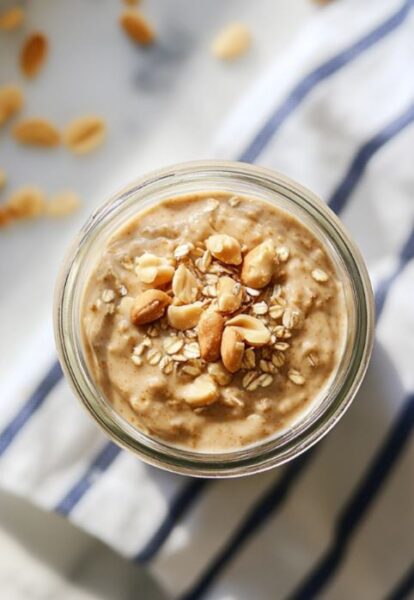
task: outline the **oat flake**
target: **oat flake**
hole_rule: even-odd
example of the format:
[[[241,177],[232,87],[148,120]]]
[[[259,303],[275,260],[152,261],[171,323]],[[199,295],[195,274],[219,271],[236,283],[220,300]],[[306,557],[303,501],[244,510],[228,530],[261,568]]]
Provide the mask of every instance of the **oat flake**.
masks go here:
[[[111,289],[105,289],[102,294],[102,300],[106,303],[112,302],[115,298],[115,294],[113,290]]]
[[[328,281],[329,277],[326,272],[321,269],[314,269],[311,273],[313,279],[318,282],[321,283]]]

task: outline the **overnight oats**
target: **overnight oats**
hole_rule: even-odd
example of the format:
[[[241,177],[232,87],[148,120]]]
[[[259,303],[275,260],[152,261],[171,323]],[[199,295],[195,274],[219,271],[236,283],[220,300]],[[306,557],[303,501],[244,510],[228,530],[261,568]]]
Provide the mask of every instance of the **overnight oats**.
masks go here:
[[[365,369],[372,342],[370,289],[362,271],[365,342],[351,382],[349,372],[357,339],[358,308],[344,262],[332,239],[315,227],[311,219],[274,192],[265,194],[259,187],[233,184],[230,189],[212,177],[210,181],[164,189],[162,194],[147,194],[147,202],[131,204],[121,220],[106,218],[111,227],[99,241],[99,251],[89,252],[76,268],[75,283],[80,283],[76,296],[76,321],[71,307],[72,326],[76,329],[76,350],[93,399],[85,404],[114,439],[155,464],[183,472],[216,476],[258,471],[291,458],[287,453],[279,461],[280,449],[294,448],[294,455],[308,447],[306,435],[320,418],[319,426],[328,430],[341,412],[334,404],[343,391],[346,378],[353,395]],[[80,388],[64,357],[63,365],[82,400],[87,392]],[[61,284],[57,319],[62,319],[65,286]],[[89,239],[95,226],[93,221],[85,231]],[[58,339],[62,357],[66,340]],[[239,164],[238,169],[262,172]],[[114,434],[111,419],[120,430]],[[73,262],[66,273],[73,274]]]
[[[335,371],[342,353],[346,323],[346,312],[342,288],[334,267],[320,243],[310,231],[295,218],[265,202],[256,199],[220,193],[208,193],[167,200],[139,214],[113,235],[90,278],[83,301],[82,332],[88,363],[95,380],[105,396],[128,421],[145,432],[171,442],[204,451],[216,451],[241,447],[273,434],[317,397]]]

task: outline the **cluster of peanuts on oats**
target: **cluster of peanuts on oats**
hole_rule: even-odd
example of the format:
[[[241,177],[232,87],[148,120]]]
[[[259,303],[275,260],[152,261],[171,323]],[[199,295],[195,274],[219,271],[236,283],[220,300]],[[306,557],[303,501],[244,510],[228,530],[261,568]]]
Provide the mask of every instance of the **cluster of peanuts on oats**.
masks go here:
[[[145,363],[158,367],[165,375],[178,374],[192,380],[179,391],[184,400],[194,407],[209,405],[220,398],[220,386],[229,386],[234,375],[241,372],[241,386],[249,392],[272,385],[275,374],[283,368],[287,378],[294,384],[300,386],[306,382],[300,370],[288,367],[287,360],[291,337],[302,328],[305,317],[299,307],[288,306],[282,287],[277,281],[283,266],[290,258],[288,246],[277,246],[269,239],[249,249],[230,235],[218,233],[210,236],[203,242],[176,245],[172,256],[158,256],[147,252],[133,259],[124,260],[123,265],[134,271],[144,290],[135,298],[126,297],[129,321],[143,333],[143,339],[132,349],[131,360],[138,368]],[[330,277],[322,269],[314,269],[311,274],[314,280],[323,285]],[[103,292],[102,299],[113,313],[115,293],[109,289]],[[313,353],[308,356],[309,364],[315,368],[319,358]],[[238,197],[231,197],[228,202],[234,207],[239,201]],[[161,338],[161,343],[154,344],[154,338]]]

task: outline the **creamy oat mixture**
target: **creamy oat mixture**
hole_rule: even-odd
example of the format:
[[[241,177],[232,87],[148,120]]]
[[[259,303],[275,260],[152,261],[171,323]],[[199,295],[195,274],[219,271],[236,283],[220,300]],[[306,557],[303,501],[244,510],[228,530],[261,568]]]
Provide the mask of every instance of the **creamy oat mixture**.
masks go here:
[[[82,329],[87,361],[96,384],[116,410],[138,429],[175,445],[208,452],[232,449],[256,442],[284,428],[316,398],[334,375],[342,352],[346,325],[346,315],[343,291],[335,269],[324,248],[307,227],[294,217],[264,201],[219,192],[170,199],[136,215],[111,238],[88,281],[83,300]]]

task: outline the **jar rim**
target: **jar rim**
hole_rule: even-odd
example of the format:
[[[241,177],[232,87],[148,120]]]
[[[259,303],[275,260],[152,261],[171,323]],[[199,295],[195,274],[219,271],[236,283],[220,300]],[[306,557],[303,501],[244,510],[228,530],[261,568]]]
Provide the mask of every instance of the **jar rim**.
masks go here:
[[[374,306],[372,290],[366,267],[361,255],[342,223],[326,204],[303,186],[275,171],[245,163],[224,161],[199,161],[179,164],[154,171],[140,178],[104,203],[89,218],[70,247],[59,275],[55,291],[54,314],[55,340],[62,368],[77,397],[109,437],[120,446],[135,453],[146,462],[173,472],[202,477],[232,477],[256,473],[282,464],[301,454],[323,438],[343,415],[352,402],[365,374],[373,346],[374,322]],[[179,185],[208,185],[212,180],[235,184],[255,186],[269,193],[280,195],[294,204],[318,223],[345,265],[353,287],[357,327],[354,333],[355,338],[347,367],[347,374],[332,400],[318,416],[302,431],[291,431],[290,439],[266,438],[252,446],[219,453],[201,453],[169,445],[142,432],[121,417],[100,394],[93,382],[79,348],[73,299],[77,291],[78,277],[88,251],[115,217],[134,205],[137,212],[137,202],[151,201],[157,191],[166,190],[168,197],[180,196]],[[138,210],[145,208],[141,202]]]

